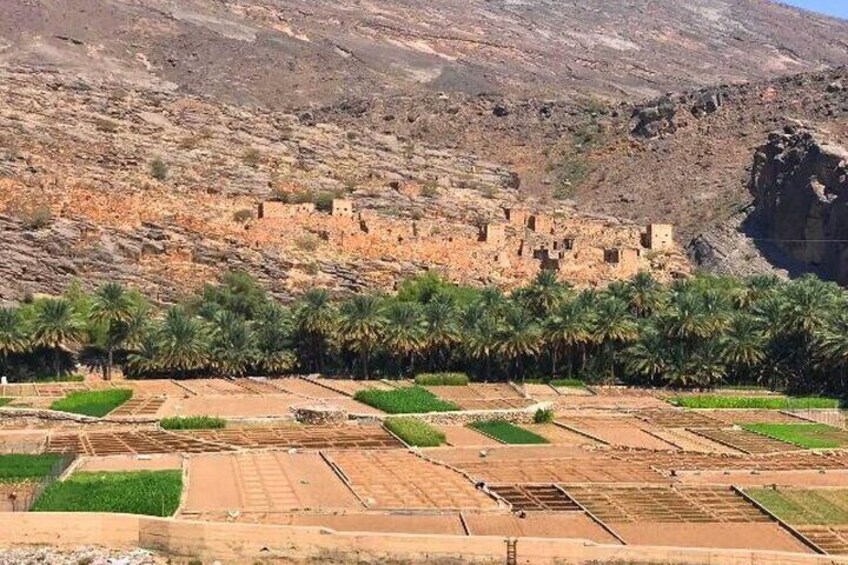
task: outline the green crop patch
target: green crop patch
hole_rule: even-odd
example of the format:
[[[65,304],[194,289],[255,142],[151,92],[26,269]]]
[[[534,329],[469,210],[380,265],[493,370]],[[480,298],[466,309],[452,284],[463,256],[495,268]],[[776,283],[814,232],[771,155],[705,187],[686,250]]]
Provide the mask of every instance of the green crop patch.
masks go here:
[[[175,417],[165,418],[160,421],[160,425],[163,429],[170,430],[190,430],[213,429],[222,429],[226,427],[226,420],[218,417],[203,416],[181,417]]]
[[[126,389],[110,389],[106,390],[74,392],[61,399],[50,404],[52,410],[74,413],[96,417],[103,417],[130,399],[133,394],[132,390]]]
[[[758,488],[746,490],[747,494],[781,519],[790,524],[797,525],[813,525],[848,524],[848,489],[842,489]]]
[[[5,406],[12,402],[13,399],[11,398],[0,398],[0,407]]]
[[[469,382],[469,376],[463,373],[449,372],[443,372],[441,373],[424,373],[420,374],[415,377],[415,384],[421,386],[466,386]]]
[[[822,424],[811,423],[809,424],[751,424],[743,426],[746,430],[808,449],[833,449],[848,446],[848,432]]]
[[[173,515],[179,505],[182,489],[182,472],[177,470],[157,471],[98,473],[76,473],[65,481],[52,483],[35,502],[31,511],[74,512],[104,512],[137,514],[164,517]]]
[[[699,395],[697,396],[680,396],[670,399],[671,403],[677,406],[696,409],[765,409],[778,410],[801,409],[829,409],[838,408],[840,402],[836,399],[821,397],[793,397],[771,396],[751,396]]]
[[[389,418],[385,420],[385,427],[409,445],[419,447],[436,447],[442,445],[446,439],[444,433],[427,423],[415,418],[401,417]]]
[[[0,456],[0,483],[32,481],[40,481],[49,475],[54,467],[62,458],[58,455],[52,455],[45,454],[39,455],[17,454],[5,454]]]
[[[438,398],[431,392],[418,386],[389,390],[381,390],[371,389],[358,391],[354,396],[356,400],[390,414],[409,414],[435,412],[458,411],[459,407],[451,403]]]
[[[477,430],[497,440],[507,444],[548,444],[548,440],[539,435],[504,420],[491,420],[471,423],[469,427]]]
[[[555,379],[550,381],[549,384],[554,387],[579,388],[585,388],[585,382],[579,379],[569,378],[565,379]]]

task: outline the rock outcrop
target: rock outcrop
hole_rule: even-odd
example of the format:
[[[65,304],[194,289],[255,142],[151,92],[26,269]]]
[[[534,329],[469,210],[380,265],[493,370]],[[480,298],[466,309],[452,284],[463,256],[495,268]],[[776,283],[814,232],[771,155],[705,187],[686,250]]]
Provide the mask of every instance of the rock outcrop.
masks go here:
[[[802,263],[810,270],[842,284],[848,284],[848,149],[831,142],[826,133],[799,126],[787,126],[783,131],[770,134],[768,142],[758,149],[754,159],[749,188],[755,200],[756,216],[763,226],[768,240],[793,259]]]

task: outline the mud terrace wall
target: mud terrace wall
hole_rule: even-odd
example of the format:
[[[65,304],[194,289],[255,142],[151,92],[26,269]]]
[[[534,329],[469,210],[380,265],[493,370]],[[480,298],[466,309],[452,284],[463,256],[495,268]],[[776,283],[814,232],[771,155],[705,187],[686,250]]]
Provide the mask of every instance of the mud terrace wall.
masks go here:
[[[394,559],[409,563],[426,563],[438,558],[456,558],[465,563],[502,562],[505,555],[505,538],[493,536],[454,536],[370,533],[341,533],[323,528],[211,523],[110,514],[82,513],[18,513],[0,515],[0,546],[49,545],[59,548],[78,547],[82,545],[106,546],[117,549],[140,547],[181,557],[246,561],[261,559],[283,558],[292,561],[347,555],[358,563],[384,559]],[[543,563],[583,563],[595,560],[603,562],[617,560],[635,563],[750,565],[776,564],[787,565],[848,564],[848,557],[821,556],[759,551],[709,550],[631,546],[605,546],[577,540],[520,538],[517,545],[520,562]]]

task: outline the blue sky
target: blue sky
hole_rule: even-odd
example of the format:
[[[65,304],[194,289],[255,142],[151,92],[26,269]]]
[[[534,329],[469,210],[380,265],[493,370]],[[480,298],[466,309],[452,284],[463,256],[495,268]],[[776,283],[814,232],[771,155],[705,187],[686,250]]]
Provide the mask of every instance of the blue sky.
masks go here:
[[[848,0],[780,0],[784,3],[815,11],[848,19]]]

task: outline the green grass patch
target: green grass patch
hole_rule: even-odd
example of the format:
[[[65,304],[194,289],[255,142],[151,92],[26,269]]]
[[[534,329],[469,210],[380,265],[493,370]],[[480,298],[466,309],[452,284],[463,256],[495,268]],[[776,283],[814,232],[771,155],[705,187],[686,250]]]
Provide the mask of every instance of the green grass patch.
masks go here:
[[[415,384],[421,386],[464,386],[469,384],[469,376],[463,373],[449,372],[443,372],[441,373],[426,373],[420,374],[415,377]]]
[[[0,407],[5,406],[12,402],[13,398],[0,398]]]
[[[182,472],[178,470],[154,471],[102,473],[76,473],[65,481],[52,483],[37,500],[33,506],[31,511],[76,512],[104,512],[138,514],[163,517],[173,515],[178,507],[182,490]]]
[[[446,439],[444,433],[427,423],[415,418],[403,417],[387,418],[384,423],[386,428],[396,435],[409,445],[419,447],[436,447],[442,445]]]
[[[181,417],[173,417],[165,418],[160,421],[160,425],[163,429],[170,430],[186,430],[209,429],[221,429],[226,427],[226,420],[218,417],[203,416]]]
[[[546,439],[539,435],[504,420],[491,420],[471,423],[469,427],[477,430],[506,444],[545,444],[550,443]]]
[[[550,385],[556,387],[581,388],[585,388],[585,382],[579,379],[571,378],[564,379],[554,379],[549,382]]]
[[[823,424],[814,423],[806,424],[763,424],[751,424],[743,426],[746,430],[809,449],[821,449],[838,448],[848,445],[848,432]]]
[[[678,396],[670,399],[670,403],[681,407],[699,409],[769,409],[778,410],[801,409],[829,409],[838,408],[840,402],[836,399],[821,397],[744,396],[706,395],[696,396]]]
[[[108,389],[107,390],[75,392],[51,404],[51,409],[61,411],[97,417],[104,416],[131,398],[133,393],[130,389]]]
[[[452,403],[440,399],[429,391],[418,386],[413,386],[400,389],[386,390],[371,389],[358,391],[353,398],[359,401],[390,414],[408,414],[434,412],[456,411],[460,408]]]
[[[746,490],[746,493],[777,516],[789,524],[804,525],[848,524],[848,489],[797,489],[793,488],[785,489],[758,488]]]
[[[19,454],[4,454],[0,456],[0,483],[4,483],[28,481],[39,481],[49,475],[54,467],[61,459],[60,455],[46,454],[37,455]]]

